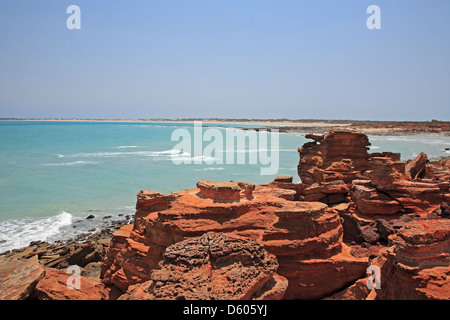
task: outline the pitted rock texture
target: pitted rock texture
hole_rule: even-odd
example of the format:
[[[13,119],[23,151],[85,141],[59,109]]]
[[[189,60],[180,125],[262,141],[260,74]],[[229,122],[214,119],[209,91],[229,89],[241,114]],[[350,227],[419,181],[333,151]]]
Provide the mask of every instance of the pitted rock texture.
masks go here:
[[[103,265],[103,282],[115,285],[125,292],[130,286],[151,280],[151,271],[159,266],[167,247],[188,238],[200,236],[208,232],[218,232],[253,239],[269,252],[277,257],[279,264],[279,274],[288,279],[289,285],[284,296],[285,299],[304,298],[320,298],[341,288],[360,277],[365,271],[367,264],[367,258],[356,258],[350,255],[342,241],[343,231],[338,212],[319,202],[294,201],[296,190],[280,188],[275,184],[255,186],[251,197],[240,197],[239,201],[218,201],[202,195],[199,188],[181,191],[168,195],[157,195],[158,198],[171,199],[164,207],[157,210],[151,206],[142,207],[140,201],[148,202],[145,190],[139,194],[137,206],[138,213],[132,230],[125,230],[114,235],[110,246],[115,248]],[[323,280],[328,278],[334,281]],[[279,183],[285,185],[290,183]]]
[[[282,298],[287,286],[287,280],[276,274],[278,263],[275,257],[271,255],[254,240],[241,239],[218,233],[207,233],[199,237],[189,238],[168,247],[158,267],[151,272],[150,281],[130,287],[127,292],[121,299],[177,300],[238,300]]]

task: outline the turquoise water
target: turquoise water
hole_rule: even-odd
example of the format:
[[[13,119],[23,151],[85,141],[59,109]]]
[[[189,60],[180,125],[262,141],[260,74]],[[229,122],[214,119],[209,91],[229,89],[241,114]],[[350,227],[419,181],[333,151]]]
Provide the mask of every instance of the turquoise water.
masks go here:
[[[294,181],[299,182],[297,174],[298,153],[297,148],[307,141],[302,134],[279,134],[279,172],[270,176],[262,176],[260,172],[261,164],[199,164],[174,164],[171,157],[178,141],[171,141],[172,132],[178,128],[184,128],[193,133],[192,125],[152,123],[84,122],[46,122],[0,121],[0,251],[23,246],[34,240],[45,240],[50,241],[70,237],[94,228],[98,230],[105,224],[104,216],[111,215],[113,220],[122,215],[133,214],[137,191],[144,189],[167,192],[195,187],[197,181],[201,179],[246,181],[258,184],[271,182],[276,175],[294,176]],[[370,137],[373,151],[386,151],[401,152],[403,161],[423,151],[431,158],[450,154],[443,149],[450,147],[450,137],[415,136],[397,137]],[[247,156],[256,151],[249,148],[235,152],[244,152]],[[180,156],[193,160],[195,155],[184,153]],[[230,128],[216,126],[224,134]],[[84,220],[90,214],[94,214],[96,219]]]

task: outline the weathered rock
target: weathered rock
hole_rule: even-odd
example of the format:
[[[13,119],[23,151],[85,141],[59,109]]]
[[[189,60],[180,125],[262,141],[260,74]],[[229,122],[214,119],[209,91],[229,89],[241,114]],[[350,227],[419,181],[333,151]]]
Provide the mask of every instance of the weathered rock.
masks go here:
[[[255,185],[248,183],[229,181],[231,182],[204,180],[200,180],[197,184],[197,186],[200,190],[200,194],[210,199],[221,201],[238,201],[242,198],[244,199],[252,196],[252,193],[255,187]]]
[[[358,280],[353,284],[347,288],[334,294],[331,296],[324,299],[325,300],[370,300],[369,295],[371,292],[367,285],[367,277]]]
[[[103,264],[104,263],[99,261],[97,262],[92,262],[88,264],[84,267],[82,268],[81,273],[80,275],[86,277],[95,279],[100,280],[101,268],[101,267]]]
[[[434,161],[429,161],[426,165],[424,177],[438,181],[444,181],[449,182],[450,180],[450,159]]]
[[[391,223],[390,223],[383,219],[377,219],[376,221],[375,219],[377,229],[381,239],[388,241],[389,236],[393,234],[394,234],[395,231],[394,228]]]
[[[408,176],[405,172],[405,163],[388,157],[372,157],[370,160],[371,169],[365,172],[366,177],[370,178],[370,183],[366,183],[362,184],[358,181],[354,181],[353,186],[352,198],[355,203],[358,210],[364,214],[371,215],[393,215],[399,213],[414,213],[425,214],[431,212],[439,207],[445,197],[447,191],[447,187],[446,183],[437,183],[421,181],[410,181]]]
[[[274,297],[281,299],[287,287],[287,280],[275,273],[278,266],[276,258],[261,247],[256,241],[231,237],[224,234],[208,233],[198,237],[189,238],[168,247],[164,255],[164,260],[151,272],[150,281],[131,287],[121,299],[178,300],[242,300],[263,298],[268,299]],[[270,280],[274,287],[270,289],[267,285]]]
[[[342,228],[338,213],[323,203],[293,201],[295,190],[279,188],[273,184],[255,186],[251,197],[240,197],[238,201],[218,201],[218,196],[206,196],[197,189],[186,190],[177,192],[177,196],[165,210],[156,211],[149,205],[147,214],[141,210],[129,235],[121,240],[122,250],[109,253],[103,267],[103,280],[120,288],[125,292],[130,286],[151,280],[151,272],[162,260],[165,249],[175,243],[191,237],[197,237],[211,231],[254,239],[270,253],[275,255],[279,262],[279,274],[287,278],[290,283],[284,297],[288,299],[323,297],[359,278],[365,271],[368,259],[353,257],[345,252],[342,240]],[[333,274],[333,281],[323,281],[321,277],[332,277],[321,273]],[[337,264],[340,271],[334,270]],[[111,247],[116,247],[112,242]],[[285,185],[290,183],[279,183]]]
[[[362,172],[369,169],[369,156],[367,148],[370,144],[366,135],[358,132],[332,130],[323,136],[307,135],[305,136],[314,140],[314,142],[305,143],[302,148],[299,148],[300,160],[298,167],[298,173],[302,182],[306,184],[312,184],[316,182],[327,182],[337,180],[343,180],[346,184],[350,184],[352,180],[357,179]]]
[[[380,239],[380,235],[375,225],[376,224],[369,224],[365,223],[354,214],[345,213],[341,214],[343,227],[344,231],[344,241],[347,243],[355,243],[362,244],[360,243],[376,244]]]
[[[298,200],[309,201],[317,201],[325,203],[330,205],[345,202],[346,198],[349,191],[349,187],[341,180],[332,181],[323,183],[315,183],[309,186],[307,186],[301,191],[301,195]]]
[[[115,290],[107,287],[103,284],[100,281],[82,276],[78,276],[80,281],[68,278],[74,275],[64,272],[66,271],[50,268],[45,268],[45,277],[38,282],[34,290],[37,299],[42,300],[102,300],[117,299],[119,293]]]
[[[277,176],[274,180],[275,182],[288,183],[292,183],[293,181],[293,177],[291,176]]]
[[[102,264],[100,277],[103,278],[104,274],[110,267],[119,252],[124,248],[126,244],[126,240],[130,237],[131,232],[134,226],[130,224],[131,225],[126,225],[122,227],[118,230],[114,232],[110,242],[108,251],[106,256]]]
[[[44,275],[44,268],[40,266],[40,265],[36,255],[27,260],[23,259],[24,260],[11,259],[0,257],[0,300],[23,300],[29,298],[38,282]]]
[[[370,186],[358,185],[353,186],[352,198],[358,210],[362,213],[368,215],[393,215],[399,213],[402,209],[401,204],[396,200],[383,193],[381,193],[375,188]]]
[[[428,220],[414,220],[407,223],[389,238],[391,246],[380,253],[374,263],[381,267],[381,289],[377,291],[377,299],[402,300],[431,299],[441,299],[448,300],[450,296],[450,283],[449,279],[450,273],[450,219],[430,219]]]
[[[410,161],[406,163],[406,172],[411,178],[412,179],[423,178],[424,174],[425,174],[426,166],[429,161],[427,156],[425,153],[421,152],[415,159]]]

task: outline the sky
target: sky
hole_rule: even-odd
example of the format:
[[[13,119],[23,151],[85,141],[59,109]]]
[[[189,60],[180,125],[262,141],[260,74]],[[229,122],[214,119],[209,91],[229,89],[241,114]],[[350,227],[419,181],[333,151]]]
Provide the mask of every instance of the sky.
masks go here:
[[[33,118],[133,119],[154,118],[350,119],[357,120],[450,120],[450,0],[395,0],[342,0],[167,0],[163,1],[51,0],[1,0],[0,5],[0,117]],[[369,30],[366,24],[369,5],[379,5],[381,29]],[[81,29],[68,30],[66,22],[71,15],[65,11],[72,4],[80,7]]]

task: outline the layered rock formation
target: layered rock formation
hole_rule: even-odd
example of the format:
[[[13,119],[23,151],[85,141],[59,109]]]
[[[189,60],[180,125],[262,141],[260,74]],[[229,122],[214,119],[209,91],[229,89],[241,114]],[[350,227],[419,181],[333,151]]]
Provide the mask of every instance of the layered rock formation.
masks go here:
[[[39,281],[44,277],[44,268],[40,265],[36,256],[27,260],[11,259],[0,257],[0,300],[23,300],[28,298],[33,294],[34,288]]]
[[[143,300],[237,300],[260,299],[282,299],[289,281],[275,273],[278,267],[278,263],[275,257],[262,248],[256,241],[231,237],[224,234],[212,233],[207,233],[201,236],[189,238],[172,245],[167,248],[158,267],[151,272],[150,281],[132,286],[120,299]]]
[[[449,192],[449,181],[417,180],[411,181],[410,177],[405,170],[405,163],[393,157],[371,157],[370,162],[371,170],[364,172],[368,180],[358,181],[353,181],[354,188],[353,199],[358,209],[361,213],[371,215],[376,214],[387,215],[391,215],[399,213],[412,213],[425,214],[434,210],[445,200],[446,196]]]
[[[270,253],[276,256],[279,264],[278,273],[288,279],[289,285],[284,297],[288,299],[297,298],[320,298],[359,278],[365,271],[367,264],[367,258],[356,258],[351,255],[348,248],[342,242],[343,233],[338,212],[323,203],[293,201],[297,191],[270,185],[250,186],[246,183],[245,192],[236,189],[237,183],[200,181],[199,188],[177,192],[167,195],[144,191],[139,193],[138,198],[136,219],[132,230],[123,229],[114,235],[111,247],[123,249],[110,252],[103,268],[103,281],[117,286],[125,292],[129,286],[151,280],[151,273],[163,259],[164,251],[171,245],[188,238],[200,236],[205,233],[213,231],[255,240]],[[226,201],[223,196],[216,193],[218,185],[227,196],[239,192],[240,198],[226,196]],[[149,204],[156,203],[159,210]],[[123,236],[129,232],[129,236]]]
[[[377,299],[386,300],[393,300],[450,299],[450,219],[429,219],[427,220],[417,220],[407,223],[394,234],[390,236],[390,247],[380,252],[374,264],[381,267],[381,289],[377,290]]]
[[[336,180],[342,180],[346,183],[351,183],[351,181],[358,178],[362,172],[370,168],[369,161],[368,146],[370,146],[367,136],[361,133],[335,130],[331,130],[329,133],[320,136],[311,134],[304,136],[315,141],[306,143],[298,150],[300,155],[300,162],[298,166],[298,173],[302,182],[306,184],[312,184],[316,182],[328,182]]]

